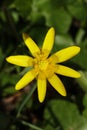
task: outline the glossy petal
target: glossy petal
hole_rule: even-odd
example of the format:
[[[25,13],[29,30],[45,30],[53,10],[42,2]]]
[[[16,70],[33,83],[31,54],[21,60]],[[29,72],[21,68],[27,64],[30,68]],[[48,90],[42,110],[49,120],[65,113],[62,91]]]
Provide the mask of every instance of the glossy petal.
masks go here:
[[[58,59],[57,63],[60,63],[66,61],[71,58],[78,54],[80,50],[80,47],[76,46],[70,46],[72,47],[68,47],[59,51],[54,54],[54,55],[58,57]]]
[[[58,76],[54,74],[51,78],[48,78],[49,83],[53,86],[53,88],[63,96],[66,96],[66,91],[64,86],[60,79],[57,77]]]
[[[81,76],[80,73],[68,67],[62,65],[58,65],[57,68],[57,69],[56,73],[59,74],[66,76],[75,78],[79,78]]]
[[[13,64],[24,67],[28,67],[33,65],[33,58],[32,58],[28,56],[20,55],[16,55],[18,56],[10,56],[6,58],[7,62],[11,63],[12,64]]]
[[[47,52],[47,56],[48,56],[52,49],[53,48],[54,40],[55,31],[53,27],[49,29],[47,33],[43,43],[42,52],[46,51]]]
[[[19,81],[16,85],[15,89],[18,90],[22,89],[24,87],[30,83],[35,77],[35,74],[34,76],[32,71],[34,71],[32,70],[28,72],[19,80]]]
[[[37,80],[37,84],[38,94],[38,98],[41,103],[43,102],[46,94],[46,79],[42,79],[44,80],[38,78]]]
[[[30,51],[33,56],[35,57],[37,54],[38,53],[39,55],[40,51],[40,50],[36,43],[25,33],[23,33],[23,38],[26,45]]]

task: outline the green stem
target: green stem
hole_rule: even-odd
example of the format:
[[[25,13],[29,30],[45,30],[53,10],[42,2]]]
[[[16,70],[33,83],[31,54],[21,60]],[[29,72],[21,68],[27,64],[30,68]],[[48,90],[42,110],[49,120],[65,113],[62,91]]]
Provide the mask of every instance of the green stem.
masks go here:
[[[22,125],[23,124],[35,130],[44,130],[41,128],[37,127],[37,126],[32,124],[28,122],[22,121]]]
[[[36,88],[36,86],[35,84],[32,88],[31,86],[31,90],[30,90],[28,95],[26,96],[24,100],[20,106],[18,110],[17,117],[19,117],[21,112],[21,111],[27,102],[28,102]]]
[[[76,80],[82,89],[86,92],[87,92],[87,71],[83,72],[85,71],[80,71],[81,77],[77,79]]]

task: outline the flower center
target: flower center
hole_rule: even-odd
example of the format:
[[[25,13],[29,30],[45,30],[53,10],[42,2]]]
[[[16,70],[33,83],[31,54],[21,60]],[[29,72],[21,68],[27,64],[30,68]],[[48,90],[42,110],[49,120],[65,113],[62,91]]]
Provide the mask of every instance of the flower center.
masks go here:
[[[35,73],[38,73],[38,77],[41,79],[43,79],[47,77],[48,79],[50,77],[55,73],[56,69],[56,65],[53,61],[53,58],[48,58],[48,59],[42,54],[41,54],[37,55],[37,56],[34,60],[34,67]]]
[[[43,71],[45,71],[47,69],[49,62],[46,60],[43,61],[42,59],[38,64],[39,69]]]

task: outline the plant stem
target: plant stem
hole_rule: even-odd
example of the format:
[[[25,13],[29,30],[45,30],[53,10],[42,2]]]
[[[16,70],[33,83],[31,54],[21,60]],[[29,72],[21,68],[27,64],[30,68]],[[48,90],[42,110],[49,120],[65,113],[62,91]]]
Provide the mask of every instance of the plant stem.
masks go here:
[[[23,124],[35,130],[44,130],[41,128],[37,127],[37,126],[30,123],[29,122],[21,121],[22,123]]]
[[[36,86],[35,84],[32,88],[31,86],[31,89],[28,94],[25,98],[21,105],[20,106],[18,110],[17,117],[19,117],[19,116],[21,112],[21,111],[27,102],[28,102],[36,88]]]

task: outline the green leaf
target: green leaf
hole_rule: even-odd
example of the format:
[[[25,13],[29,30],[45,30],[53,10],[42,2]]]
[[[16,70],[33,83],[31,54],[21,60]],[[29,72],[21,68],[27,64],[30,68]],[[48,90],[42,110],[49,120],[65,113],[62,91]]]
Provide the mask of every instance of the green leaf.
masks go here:
[[[84,4],[82,0],[75,0],[77,1],[73,1],[72,4],[71,3],[68,7],[69,12],[76,18],[83,21],[84,20],[86,20],[87,16],[86,9]]]
[[[87,120],[87,108],[83,110],[83,115]]]
[[[33,10],[36,9],[36,13],[37,11],[43,13],[41,14],[45,17],[46,21],[46,25],[48,26],[52,26],[55,27],[57,33],[66,33],[68,31],[72,21],[72,18],[70,14],[62,7],[61,8],[59,7],[58,9],[58,6],[55,7],[54,5],[58,5],[58,3],[56,2],[54,3],[49,0],[44,0],[40,1],[40,0],[37,2],[35,0],[35,8],[33,8]],[[34,14],[36,15],[35,11]]]
[[[86,92],[87,92],[87,70],[86,72],[82,71],[80,71],[81,77],[76,79],[76,80],[82,89]]]
[[[72,4],[73,0],[54,0],[56,1],[52,0],[51,1],[51,2],[54,6],[55,7],[57,8],[61,6],[67,6],[68,4]]]
[[[83,98],[83,104],[85,108],[83,111],[83,115],[87,120],[87,93],[86,93]]]
[[[10,75],[10,74],[3,71],[3,72],[0,73],[0,75],[1,85],[4,86],[7,84],[10,84],[15,85],[20,76],[15,74],[14,75]],[[4,77],[4,78],[3,79],[3,77]]]
[[[87,130],[87,125],[86,120],[85,118],[81,116],[76,105],[67,101],[61,100],[53,100],[48,103],[46,108],[45,111],[44,115],[45,115],[44,117],[46,121],[45,128],[45,130],[49,130],[47,128],[49,124],[54,130],[58,130],[56,129],[60,128],[60,125],[63,129],[64,130],[71,130],[69,129],[78,130],[85,130],[85,127]]]
[[[85,33],[85,31],[81,28],[80,28],[77,33],[75,40],[76,44],[78,44],[79,45],[82,41],[83,37]]]
[[[80,53],[71,60],[74,62],[81,67],[83,68],[81,69],[86,69],[87,71],[87,37],[84,41],[79,44],[79,45],[81,49]]]
[[[9,87],[5,88],[4,87],[3,96],[11,95],[15,93],[16,91],[14,87],[15,86],[7,86]]]
[[[73,39],[68,35],[67,34],[63,35],[56,35],[55,38],[55,43],[52,51],[55,52],[66,47],[68,47],[74,44],[74,43]]]
[[[65,8],[58,8],[54,10],[50,10],[49,14],[50,16],[49,21],[50,19],[50,21],[49,25],[52,26],[54,26],[56,30],[57,33],[64,33],[68,32],[69,29],[72,21],[72,18],[68,12],[65,12],[67,11],[63,9]],[[52,8],[54,8],[53,6]]]
[[[38,0],[32,0],[37,3],[35,4],[40,8],[44,8],[44,11],[46,8],[46,10],[50,8],[52,6],[55,8],[53,9],[58,8],[59,8],[69,4],[72,4],[73,0],[66,0],[68,1],[62,0],[54,0],[56,1],[50,0],[40,0],[36,1]]]
[[[60,8],[58,9],[52,10],[52,9],[48,12],[45,12],[44,14],[46,18],[46,22],[48,26],[53,26],[55,29],[57,33],[65,33],[69,31],[67,30],[69,30],[72,19],[70,15],[62,8]],[[66,19],[67,20],[64,20],[64,16]],[[53,8],[55,7],[51,7]]]
[[[22,16],[25,17],[29,16],[30,13],[32,8],[31,5],[32,7],[32,0],[24,1],[26,0],[15,0],[14,4],[15,4],[16,7],[19,11]]]
[[[74,44],[74,42],[72,38],[71,39],[70,35],[64,34],[66,35],[57,35],[55,36],[55,40],[56,44],[60,45],[61,47],[62,44],[66,46],[67,47]]]
[[[84,96],[83,100],[83,104],[86,109],[87,107],[87,92]]]

